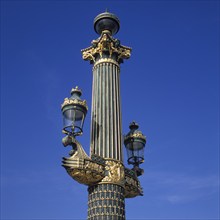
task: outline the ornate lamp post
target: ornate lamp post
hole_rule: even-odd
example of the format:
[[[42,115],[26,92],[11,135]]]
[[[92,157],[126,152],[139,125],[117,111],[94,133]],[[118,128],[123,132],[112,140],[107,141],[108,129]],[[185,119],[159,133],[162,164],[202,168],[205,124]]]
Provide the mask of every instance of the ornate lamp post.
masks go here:
[[[76,135],[81,135],[83,131],[83,124],[87,111],[87,107],[86,102],[80,99],[81,91],[77,87],[72,90],[70,99],[66,98],[62,105],[62,109],[64,120],[64,126],[63,130],[66,135],[63,139],[64,146],[73,146],[69,158],[63,158],[63,165],[68,173],[72,178],[80,183],[88,186],[89,199],[88,200],[88,220],[99,219],[118,219],[122,220],[125,219],[125,198],[131,198],[143,194],[138,177],[143,174],[143,170],[138,167],[144,160],[143,151],[146,141],[146,137],[138,130],[138,126],[134,121],[130,126],[130,131],[124,138],[124,143],[128,153],[128,164],[134,164],[133,169],[125,168],[123,163],[122,140],[121,110],[120,93],[120,65],[124,59],[130,58],[131,48],[121,45],[119,40],[112,37],[119,31],[120,25],[119,20],[113,13],[105,12],[97,16],[94,20],[94,28],[96,32],[100,37],[92,42],[91,46],[82,50],[82,55],[84,60],[88,60],[93,66],[92,116],[91,123],[91,133],[90,156],[87,155],[80,144],[76,139]]]

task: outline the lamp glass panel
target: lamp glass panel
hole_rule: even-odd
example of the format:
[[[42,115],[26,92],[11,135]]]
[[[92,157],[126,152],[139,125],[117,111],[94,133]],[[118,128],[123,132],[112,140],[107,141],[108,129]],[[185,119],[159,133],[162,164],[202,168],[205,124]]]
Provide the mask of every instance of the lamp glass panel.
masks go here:
[[[145,143],[141,142],[137,140],[133,141],[135,142],[130,142],[126,144],[127,153],[129,161],[129,162],[133,163],[137,163],[141,162],[144,158],[144,149]]]
[[[77,119],[77,116],[74,124],[74,126],[76,130],[76,132],[81,131],[82,131],[85,117],[85,114],[82,112],[80,112],[80,118],[78,117]]]
[[[134,151],[138,151],[143,149],[141,148],[144,148],[144,146],[143,142],[141,142],[137,140],[133,142],[133,147]]]
[[[75,121],[80,121],[84,118],[84,114],[83,111],[79,110],[75,110]]]
[[[80,109],[70,108],[63,112],[63,125],[65,130],[69,132],[77,133],[82,131],[82,128],[84,120],[84,111],[83,113]]]
[[[72,126],[74,124],[75,118],[75,110],[73,109],[69,109],[63,112],[63,126],[65,127]]]
[[[126,146],[127,153],[128,157],[129,158],[133,156],[133,152],[132,154],[133,150],[133,143],[131,142],[129,143],[127,143]]]

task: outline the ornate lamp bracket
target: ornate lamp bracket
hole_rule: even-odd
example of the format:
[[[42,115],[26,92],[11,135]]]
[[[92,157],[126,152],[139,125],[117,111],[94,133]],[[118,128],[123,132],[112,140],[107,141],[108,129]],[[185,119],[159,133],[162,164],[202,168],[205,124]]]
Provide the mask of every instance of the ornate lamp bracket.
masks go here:
[[[69,158],[63,157],[63,165],[62,165],[66,170],[67,172],[73,179],[82,184],[88,185],[92,185],[98,182],[104,178],[105,174],[105,168],[104,161],[98,158],[95,160],[90,158],[86,153],[81,145],[75,138],[71,137],[68,137],[72,139],[72,143],[73,149],[70,154],[71,155]]]
[[[101,157],[96,155],[92,155],[91,158],[87,155],[80,143],[72,136],[66,136],[63,140],[64,146],[71,145],[73,149],[70,152],[70,158],[63,157],[63,162],[62,166],[66,169],[67,172],[73,179],[82,184],[90,186],[99,183],[110,183],[120,185],[125,188],[125,197],[130,198],[138,196],[143,194],[141,186],[136,174],[133,170],[124,167],[123,163],[121,161],[105,158],[105,159]]]
[[[125,169],[125,198],[132,198],[138,196],[143,196],[143,190],[140,184],[140,180],[139,182],[136,172],[133,171],[133,170],[126,168]]]

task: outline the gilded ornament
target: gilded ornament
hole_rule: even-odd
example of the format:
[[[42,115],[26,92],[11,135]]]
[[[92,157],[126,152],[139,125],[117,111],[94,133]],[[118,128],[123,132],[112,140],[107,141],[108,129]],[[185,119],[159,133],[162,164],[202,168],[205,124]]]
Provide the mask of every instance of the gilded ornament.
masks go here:
[[[67,158],[63,158],[63,166],[71,177],[80,183],[87,185],[91,185],[99,181],[104,178],[105,174],[104,173],[105,169],[103,164],[98,164],[90,159],[90,158],[85,152],[80,143],[74,139],[74,141],[73,141],[76,145],[76,149],[71,157]]]
[[[96,40],[93,40],[92,42],[92,46],[89,47],[85,49],[81,50],[83,59],[86,60],[90,60],[93,64],[94,62],[95,64],[97,55],[99,55],[99,58],[103,58],[103,53],[109,52],[108,53],[108,58],[112,58],[112,54],[116,54],[117,59],[115,60],[120,63],[123,59],[127,59],[130,57],[131,53],[131,48],[124,46],[120,45],[120,41],[116,39],[115,39],[107,32],[103,32],[100,37]]]
[[[98,66],[97,65],[104,63],[110,63],[115,64],[119,69],[119,63],[113,59],[111,58],[103,58],[99,59],[99,60],[95,62],[93,69],[94,69]]]
[[[111,160],[107,160],[105,164],[106,164],[105,169],[106,176],[102,179],[102,182],[106,182],[111,183],[122,184],[123,186],[124,180],[124,176],[125,176],[124,172],[124,168],[123,164],[119,161]]]
[[[145,140],[146,142],[146,136],[145,136],[140,132],[138,130],[138,132],[130,134],[131,135],[125,136],[125,140],[124,138],[125,142],[128,138],[140,138]]]
[[[74,99],[65,98],[63,104],[62,103],[61,108],[63,108],[68,105],[75,104],[77,104],[83,106],[88,110],[88,106],[87,105],[86,100],[82,100]]]
[[[143,193],[140,184],[135,172],[132,170],[125,168],[122,162],[120,161],[108,158],[103,158],[97,155],[94,155],[90,158],[85,152],[80,143],[73,138],[72,142],[77,146],[72,156],[68,158],[63,158],[63,165],[66,169],[68,173],[72,178],[80,183],[90,186],[94,184],[99,184],[108,183],[116,184],[122,186],[125,190],[125,195],[124,193],[125,198],[130,198],[144,194]],[[108,198],[106,195],[105,199],[109,199],[114,198],[115,191],[107,187],[103,192],[110,193]],[[102,197],[101,199],[104,199],[100,194],[99,197]],[[94,198],[94,202],[98,199]],[[123,197],[123,193],[119,193],[122,195]]]
[[[140,185],[140,183],[135,173],[136,172],[132,172],[134,171],[126,168],[125,169],[125,198],[131,198],[141,195],[143,195],[143,191]]]

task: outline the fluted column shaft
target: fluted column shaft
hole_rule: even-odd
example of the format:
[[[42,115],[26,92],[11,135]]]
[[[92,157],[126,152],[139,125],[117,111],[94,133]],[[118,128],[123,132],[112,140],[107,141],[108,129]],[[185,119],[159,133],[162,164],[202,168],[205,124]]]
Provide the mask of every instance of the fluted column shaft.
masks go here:
[[[92,109],[91,137],[91,154],[95,154],[100,156],[104,158],[111,158],[122,161],[123,160],[122,153],[121,115],[120,96],[120,69],[118,64],[114,60],[108,59],[108,62],[100,59],[98,63],[94,66],[93,71],[93,86]]]

